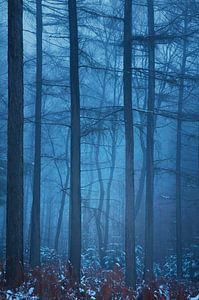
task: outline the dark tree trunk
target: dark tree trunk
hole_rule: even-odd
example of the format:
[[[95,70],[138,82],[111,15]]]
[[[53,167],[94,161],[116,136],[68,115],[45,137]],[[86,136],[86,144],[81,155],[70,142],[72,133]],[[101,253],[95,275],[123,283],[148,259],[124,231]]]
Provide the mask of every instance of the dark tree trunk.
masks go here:
[[[103,134],[102,130],[99,130],[98,133],[97,139],[96,158],[96,165],[99,184],[99,201],[95,216],[96,226],[98,238],[99,249],[99,253],[100,263],[103,268],[104,264],[105,250],[104,245],[104,230],[103,221],[102,217],[104,204],[105,196],[105,191],[103,179],[102,171],[100,163],[100,145],[102,138]],[[105,72],[103,79],[102,88],[102,92],[101,105],[102,107],[106,98],[106,76],[107,74]],[[107,48],[105,51],[105,56],[107,59]],[[100,119],[101,117],[101,113],[100,111],[99,118]],[[101,123],[102,128],[103,127],[103,123]]]
[[[61,202],[58,219],[57,227],[55,237],[55,246],[54,246],[56,251],[58,252],[59,244],[59,239],[61,231],[62,222],[63,218],[64,209],[66,198],[66,194],[69,183],[69,179],[70,173],[69,168],[68,157],[68,153],[67,153],[66,154],[67,168],[67,172],[64,186],[63,187],[62,193]],[[69,138],[69,132],[67,136],[67,140],[66,142],[68,146]],[[67,145],[66,148],[66,153],[68,149]]]
[[[41,173],[41,114],[42,92],[42,0],[36,0],[36,24],[37,30],[36,28],[37,44],[37,54],[36,77],[36,93],[35,116],[35,148],[34,167],[33,190],[33,199],[31,217],[31,225],[30,248],[30,266],[33,268],[40,265],[40,195]]]
[[[116,147],[117,149],[116,142],[116,126],[114,122],[112,130],[112,143],[111,148],[112,146],[111,153],[111,164],[109,177],[107,186],[107,190],[106,209],[106,217],[105,221],[104,238],[104,251],[105,253],[108,248],[109,234],[110,213],[111,195],[111,189],[114,175],[116,160]]]
[[[7,285],[11,287],[19,285],[23,280],[23,117],[23,38],[23,5],[21,0],[14,1],[10,0],[8,2],[8,127],[7,178],[7,222],[6,245],[6,275]]]
[[[43,221],[44,219],[43,226],[43,242],[44,246],[48,247],[49,248],[51,247],[51,243],[52,229],[52,215],[53,203],[54,199],[50,197],[50,198],[45,199],[46,203],[45,208],[44,206],[45,214],[43,216]]]
[[[153,208],[154,186],[154,117],[153,110],[154,112],[155,92],[155,56],[154,33],[154,13],[153,0],[148,0],[148,33],[149,37],[148,48],[148,68],[149,74],[148,87],[147,120],[147,134],[146,157],[146,193],[145,216],[145,269],[144,273],[145,279],[151,279],[153,275]]]
[[[68,0],[69,16],[70,44],[70,79],[71,101],[71,174],[71,185],[70,208],[70,221],[69,253],[69,257],[74,269],[73,279],[79,282],[80,278],[81,256],[81,207],[80,174],[80,102],[79,81],[78,58],[78,34],[77,15],[76,0]]]
[[[142,151],[143,159],[143,161],[140,175],[139,184],[139,185],[136,197],[135,206],[135,218],[137,218],[141,205],[141,204],[143,197],[144,189],[145,185],[146,171],[146,149],[144,141],[143,127],[140,131],[140,139]]]
[[[135,286],[136,280],[135,248],[135,223],[134,200],[135,196],[134,185],[134,134],[133,125],[132,102],[132,0],[125,0],[124,19],[124,110],[125,132],[125,255],[125,264],[126,268],[125,273],[125,281],[128,286]]]
[[[53,200],[54,199],[50,198],[50,202],[48,208],[48,214],[46,219],[46,223],[47,235],[46,233],[47,242],[46,244],[48,248],[51,248],[51,244],[52,230],[52,207],[53,203],[52,205]]]
[[[181,71],[179,91],[178,106],[177,132],[176,141],[176,247],[177,269],[177,274],[178,278],[182,278],[182,207],[182,203],[181,205],[182,199],[182,173],[181,171],[182,165],[181,151],[182,145],[182,113],[183,109],[184,87],[184,78],[186,67],[187,45],[187,43],[186,38],[183,42],[182,58]],[[187,14],[185,17],[185,24],[184,33],[186,36],[187,32]]]
[[[61,230],[62,223],[63,219],[64,207],[65,207],[66,195],[66,191],[68,187],[69,179],[69,174],[68,176],[69,171],[69,169],[67,175],[67,176],[64,187],[64,190],[62,191],[61,202],[59,213],[57,227],[55,236],[55,240],[54,247],[57,252],[58,252],[59,246],[59,241]]]
[[[105,194],[104,185],[102,176],[102,172],[100,164],[100,160],[99,158],[100,152],[101,132],[98,133],[97,142],[97,147],[95,155],[96,165],[98,177],[99,185],[99,199],[98,208],[97,208],[95,217],[97,233],[98,237],[99,253],[100,262],[101,266],[103,266],[104,260],[104,254],[105,256],[104,249],[103,237],[102,218],[102,214],[104,202]]]
[[[114,177],[114,173],[116,165],[117,144],[117,120],[114,119],[118,116],[114,116],[114,118],[112,121],[111,136],[112,143],[111,148],[111,163],[109,177],[107,188],[106,210],[105,228],[104,231],[104,248],[105,252],[107,251],[109,242],[109,238],[111,238],[109,233],[110,221],[111,200],[111,190]],[[114,108],[116,105],[116,90],[118,82],[117,78],[115,78],[114,83],[113,103]],[[115,57],[115,62],[114,64],[116,69],[116,63],[117,57]]]
[[[90,225],[92,218],[92,208],[91,203],[92,199],[93,187],[94,171],[90,171],[90,177],[89,175],[90,181],[89,179],[90,183],[88,186],[88,191],[86,197],[86,199],[84,199],[84,212],[82,213],[83,217],[82,222],[82,226],[84,234],[83,243],[82,248],[83,246],[83,251],[87,250],[89,248],[90,244],[91,232],[92,234],[93,229]],[[94,147],[91,147],[90,154],[90,160],[92,163],[93,159]],[[92,140],[91,141],[92,143]]]
[[[2,218],[3,216],[2,227],[1,237],[2,237],[1,244],[1,248],[2,250],[5,246],[5,242],[6,236],[5,237],[6,233],[6,209],[7,208],[3,207],[3,214]]]

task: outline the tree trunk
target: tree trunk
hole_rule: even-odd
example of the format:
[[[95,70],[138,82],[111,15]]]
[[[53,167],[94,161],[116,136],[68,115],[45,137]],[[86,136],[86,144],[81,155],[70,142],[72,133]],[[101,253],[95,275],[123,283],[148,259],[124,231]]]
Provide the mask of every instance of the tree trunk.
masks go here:
[[[109,178],[107,186],[107,190],[106,209],[106,217],[105,221],[104,238],[104,251],[106,252],[108,248],[109,236],[110,219],[111,199],[111,191],[114,175],[116,164],[117,144],[117,121],[115,120],[116,116],[115,115],[112,121],[111,136],[112,143],[111,146],[111,164],[110,169]],[[114,83],[113,103],[114,108],[116,105],[116,90],[118,82],[117,83],[117,78],[115,78]],[[116,55],[115,60],[114,66],[116,69],[116,65],[117,57]]]
[[[93,186],[94,172],[92,171],[90,171],[89,182],[90,180],[90,187],[88,184],[88,191],[86,197],[86,199],[84,199],[84,211],[82,215],[83,215],[82,224],[84,235],[83,239],[83,243],[82,248],[83,246],[83,251],[85,251],[90,247],[90,243],[91,233],[93,229],[90,225],[90,224],[92,217],[92,213],[91,202],[93,190]],[[93,161],[93,153],[94,147],[91,147],[90,153],[89,157],[91,162]]]
[[[62,193],[61,202],[59,213],[57,226],[55,238],[55,242],[54,246],[56,251],[58,252],[59,240],[60,235],[61,231],[61,227],[63,218],[64,209],[66,198],[66,191],[68,187],[69,181],[69,165],[68,168],[65,182]]]
[[[154,117],[153,110],[154,112],[155,92],[155,56],[154,33],[154,13],[153,0],[148,0],[148,33],[149,37],[148,48],[148,70],[149,74],[148,87],[147,120],[147,129],[146,164],[146,193],[145,216],[145,268],[144,273],[145,279],[151,279],[153,275],[153,208],[154,186]]]
[[[10,0],[8,2],[8,148],[7,153],[8,157],[7,166],[7,212],[6,255],[6,276],[7,284],[10,288],[16,286],[22,283],[23,279],[23,123],[24,119],[23,114],[23,4],[21,0],[14,1]]]
[[[51,244],[52,230],[52,213],[53,205],[52,201],[53,203],[53,198],[50,198],[50,202],[48,208],[48,214],[46,220],[46,225],[47,233],[46,238],[47,236],[47,242],[46,244],[48,248],[51,248]]]
[[[187,46],[187,42],[185,38],[183,41],[181,72],[179,91],[178,106],[177,132],[176,141],[176,248],[177,270],[177,275],[180,279],[182,276],[182,206],[181,208],[182,204],[181,205],[182,199],[182,174],[181,170],[182,166],[181,167],[182,161],[181,155],[182,139],[182,113],[183,109],[184,87],[184,78],[186,67]],[[186,36],[187,30],[187,13],[185,16],[185,24],[184,33]]]
[[[77,17],[76,0],[68,0],[69,18],[70,42],[70,79],[71,101],[71,179],[70,177],[71,183],[70,209],[69,226],[70,230],[69,245],[69,257],[74,269],[73,276],[72,274],[73,280],[80,281],[81,253],[81,202],[80,179],[80,101],[79,82],[78,59],[78,32]]]
[[[112,146],[111,153],[111,161],[110,172],[107,186],[107,190],[106,209],[106,217],[105,221],[104,238],[104,251],[105,253],[108,247],[109,235],[110,211],[111,193],[111,189],[114,175],[116,160],[116,147],[117,149],[116,142],[116,126],[114,122],[112,130],[112,143],[111,148]]]
[[[100,156],[99,158],[100,152],[101,132],[99,131],[97,139],[97,147],[95,156],[97,172],[99,184],[99,200],[98,207],[96,211],[96,215],[95,216],[97,233],[98,237],[99,253],[100,263],[102,267],[104,263],[104,255],[105,257],[104,248],[103,236],[102,219],[102,214],[104,202],[105,194],[104,185],[102,175],[102,171],[100,165]]]
[[[132,103],[132,0],[125,0],[124,19],[124,83],[124,110],[125,132],[125,255],[125,280],[127,285],[135,287],[136,281],[136,274],[135,251],[135,223],[134,200],[135,196],[134,185],[134,133],[133,126]]]
[[[35,148],[34,167],[33,190],[33,199],[31,215],[31,226],[30,249],[30,266],[33,268],[40,265],[40,200],[41,168],[41,113],[42,91],[42,0],[36,0],[36,24],[37,30],[36,28],[37,44],[37,55],[36,78],[36,94],[35,117]]]
[[[139,185],[135,201],[135,218],[137,218],[141,205],[141,204],[143,197],[144,189],[145,185],[146,171],[146,149],[144,141],[144,137],[143,129],[141,129],[140,132],[140,139],[142,151],[142,155],[143,157],[142,159],[143,161],[140,176],[139,181]]]
[[[63,217],[64,209],[66,198],[66,193],[69,183],[70,174],[69,165],[68,144],[69,146],[70,131],[68,130],[66,141],[66,162],[67,170],[65,182],[64,186],[62,186],[62,192],[61,203],[59,213],[58,220],[55,237],[55,241],[54,246],[56,251],[58,252],[59,245],[59,241],[61,230],[62,223]]]

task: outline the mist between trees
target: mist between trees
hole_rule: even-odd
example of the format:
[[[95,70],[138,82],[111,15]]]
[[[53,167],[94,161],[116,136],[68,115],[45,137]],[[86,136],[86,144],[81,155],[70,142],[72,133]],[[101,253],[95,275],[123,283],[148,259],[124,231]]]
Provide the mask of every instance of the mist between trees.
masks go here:
[[[126,286],[135,286],[137,278],[151,279],[159,275],[165,275],[167,266],[172,276],[194,280],[193,261],[196,269],[199,256],[198,242],[199,238],[198,216],[199,212],[199,97],[199,43],[199,4],[197,0],[164,1],[156,0],[132,1],[128,0],[36,1],[16,1],[7,0],[0,3],[0,31],[1,37],[0,60],[0,206],[1,257],[6,260],[6,276],[8,287],[23,282],[23,263],[28,262],[31,268],[41,265],[49,257],[58,256],[65,260],[69,259],[74,268],[72,274],[73,280],[80,281],[81,267],[96,265],[108,270],[118,263],[124,269]]]

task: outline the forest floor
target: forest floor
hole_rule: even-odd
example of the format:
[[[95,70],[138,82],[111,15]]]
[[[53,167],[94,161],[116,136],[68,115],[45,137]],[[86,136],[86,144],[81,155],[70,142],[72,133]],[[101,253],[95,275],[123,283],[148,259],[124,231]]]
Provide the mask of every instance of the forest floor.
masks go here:
[[[82,276],[81,283],[78,285],[70,279],[71,277],[71,268],[66,265],[45,264],[43,266],[25,274],[24,283],[18,288],[12,291],[6,289],[4,272],[3,267],[1,267],[0,274],[0,299],[5,300],[29,299],[34,300],[38,299],[47,300],[59,300],[66,299],[71,300],[76,299],[82,300],[86,299],[97,300],[126,300],[131,300],[135,299],[140,300],[185,300],[190,299],[195,300],[199,300],[199,282],[194,283],[186,280],[178,281],[174,279],[171,280],[162,278],[149,282],[148,283],[140,280],[137,283],[136,291],[132,289],[128,288],[124,285],[124,275],[121,269],[116,265],[112,271],[107,271],[100,269],[87,268],[82,271]]]

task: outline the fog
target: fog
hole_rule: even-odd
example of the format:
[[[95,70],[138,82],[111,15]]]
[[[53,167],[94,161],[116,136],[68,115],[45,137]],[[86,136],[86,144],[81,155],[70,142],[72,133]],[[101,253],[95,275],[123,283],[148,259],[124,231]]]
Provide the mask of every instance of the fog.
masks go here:
[[[137,277],[142,278],[146,272],[146,256],[152,253],[146,253],[147,224],[146,220],[147,208],[146,203],[149,198],[151,205],[150,219],[152,230],[153,273],[157,276],[178,276],[198,281],[198,273],[199,245],[199,228],[198,224],[199,204],[199,127],[198,82],[199,78],[198,33],[198,1],[164,1],[154,0],[153,6],[154,18],[153,37],[149,32],[151,24],[148,15],[150,4],[144,1],[132,1],[132,63],[130,68],[132,73],[132,106],[133,126],[131,127],[134,153],[132,157],[133,164],[131,169],[134,177],[134,193],[131,197],[134,207],[135,235],[134,233],[137,271]],[[124,113],[124,53],[125,41],[123,41],[124,19],[124,1],[119,0],[93,1],[84,0],[77,3],[78,43],[80,107],[80,159],[81,223],[81,267],[96,266],[109,270],[117,263],[125,269],[125,228],[129,226],[126,221],[125,207],[126,203],[125,151],[127,143]],[[70,257],[70,239],[73,239],[70,217],[71,197],[71,155],[73,151],[71,145],[71,122],[70,33],[67,1],[57,0],[51,1],[45,0],[42,4],[42,61],[41,133],[40,226],[40,255],[42,263],[58,257],[66,262]],[[31,217],[34,185],[35,147],[35,105],[38,80],[36,76],[38,65],[36,14],[36,2],[25,0],[24,5],[23,28],[24,66],[24,162],[23,166],[24,190],[24,261],[29,262],[31,231]],[[0,244],[1,258],[5,259],[6,235],[6,188],[8,92],[7,57],[7,17],[4,13],[7,9],[7,1],[1,1],[0,32],[1,36],[0,57],[0,228],[1,237]],[[153,123],[150,140],[150,116]],[[151,92],[154,84],[154,98],[150,99]],[[149,65],[154,57],[153,70]],[[196,270],[190,269],[193,262]],[[177,264],[181,271],[177,275]]]

